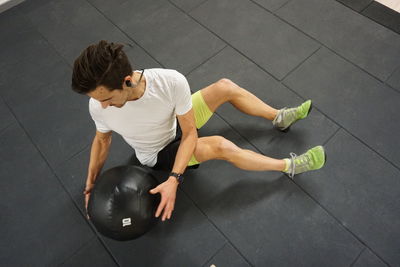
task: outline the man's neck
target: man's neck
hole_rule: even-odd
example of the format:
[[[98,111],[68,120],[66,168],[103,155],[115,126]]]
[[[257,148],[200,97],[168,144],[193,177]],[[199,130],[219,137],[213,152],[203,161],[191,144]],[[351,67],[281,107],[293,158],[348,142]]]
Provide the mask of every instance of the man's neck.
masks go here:
[[[130,88],[129,97],[128,96],[128,101],[135,100],[137,100],[143,96],[146,89],[146,81],[144,76],[142,76],[142,78],[140,82],[136,87]],[[138,81],[140,77],[141,73],[134,72],[132,75],[134,81]]]

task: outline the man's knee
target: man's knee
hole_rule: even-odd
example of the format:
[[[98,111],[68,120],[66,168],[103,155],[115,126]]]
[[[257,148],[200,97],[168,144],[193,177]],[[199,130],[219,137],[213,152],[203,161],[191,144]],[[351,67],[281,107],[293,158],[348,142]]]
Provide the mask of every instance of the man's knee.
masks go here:
[[[225,78],[219,79],[216,83],[218,89],[223,91],[223,95],[225,96],[229,96],[227,97],[230,98],[236,94],[238,94],[240,90],[240,87],[235,83],[229,79]]]
[[[194,155],[197,161],[202,162],[210,160],[215,159],[229,160],[232,154],[240,149],[235,144],[221,136],[208,136],[199,138],[195,150]]]
[[[226,78],[222,78],[216,82],[218,86],[223,87],[228,87],[234,85],[234,84],[230,79]]]
[[[215,147],[214,145],[215,152],[218,156],[218,158],[228,160],[230,156],[231,155],[241,149],[234,144],[234,143],[227,139],[221,136],[215,136]]]
[[[216,82],[217,87],[226,90],[233,90],[237,88],[238,87],[234,82],[227,78],[222,78]]]

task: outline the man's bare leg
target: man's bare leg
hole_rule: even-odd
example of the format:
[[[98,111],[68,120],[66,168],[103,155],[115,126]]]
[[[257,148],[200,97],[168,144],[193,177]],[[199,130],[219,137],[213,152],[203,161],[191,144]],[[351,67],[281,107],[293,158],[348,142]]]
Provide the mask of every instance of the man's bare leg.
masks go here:
[[[229,102],[235,107],[239,110],[249,115],[262,117],[271,121],[277,116],[278,110],[270,106],[248,91],[242,88],[233,82],[228,79],[222,79],[217,82],[209,86],[202,89],[201,93],[205,101],[212,112],[215,112],[218,108],[218,107],[224,103]]]
[[[282,159],[276,159],[268,157],[250,150],[240,148],[230,141],[220,136],[199,137],[194,154],[197,161],[202,162],[213,159],[225,160],[231,163],[237,167],[244,170],[263,171],[283,171],[286,167],[286,162]]]
[[[324,149],[321,145],[310,149],[301,155],[290,159],[274,159],[246,149],[239,148],[235,144],[221,136],[210,136],[208,137],[202,137],[198,139],[194,154],[195,158],[200,162],[215,159],[225,160],[231,163],[240,169],[258,171],[282,171],[288,173],[289,177],[293,178],[294,175],[300,173],[321,168],[324,164],[326,158]]]

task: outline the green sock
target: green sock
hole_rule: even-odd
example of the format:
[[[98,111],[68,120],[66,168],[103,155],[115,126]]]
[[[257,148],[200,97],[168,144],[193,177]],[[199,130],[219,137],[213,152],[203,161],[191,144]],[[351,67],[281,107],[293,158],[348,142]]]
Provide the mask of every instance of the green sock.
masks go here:
[[[290,164],[290,159],[286,158],[282,159],[285,161],[286,165],[284,170],[282,171],[284,172],[288,172]]]

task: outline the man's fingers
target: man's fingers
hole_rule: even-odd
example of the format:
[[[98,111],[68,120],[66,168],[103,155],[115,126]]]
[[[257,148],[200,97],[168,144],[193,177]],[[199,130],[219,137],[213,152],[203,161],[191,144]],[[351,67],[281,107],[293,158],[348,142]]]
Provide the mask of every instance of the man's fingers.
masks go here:
[[[155,218],[156,217],[158,217],[159,216],[166,205],[166,201],[162,200],[161,199],[161,203],[160,203],[156,212]]]
[[[174,205],[174,201],[169,201],[167,204],[165,209],[164,212],[162,220],[164,221],[167,217],[169,219],[173,210]]]

